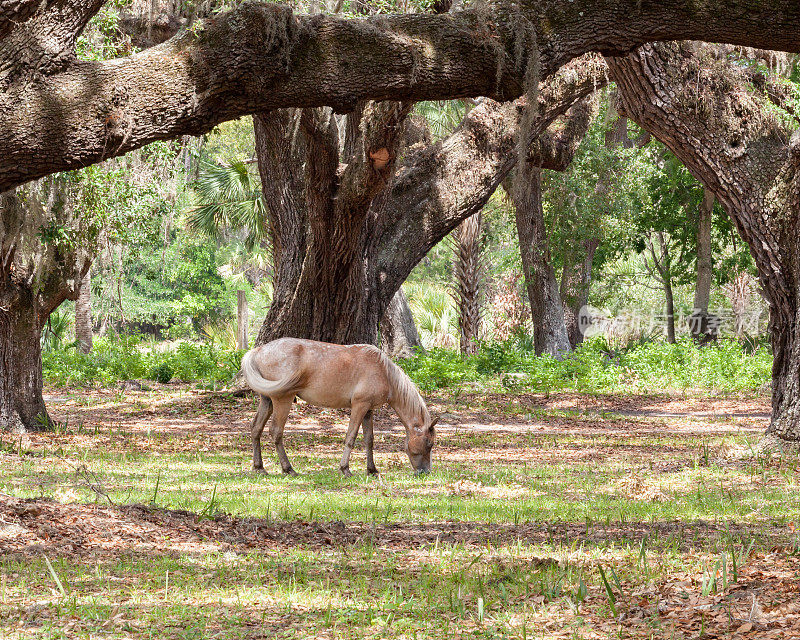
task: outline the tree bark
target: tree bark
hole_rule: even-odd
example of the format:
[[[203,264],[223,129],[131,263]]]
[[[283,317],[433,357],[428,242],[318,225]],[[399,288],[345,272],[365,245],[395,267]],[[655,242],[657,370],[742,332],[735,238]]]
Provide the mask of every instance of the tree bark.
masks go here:
[[[91,309],[91,270],[89,270],[81,281],[78,290],[75,308],[75,331],[79,349],[81,353],[87,354],[91,352],[93,339]]]
[[[346,117],[344,142],[339,145],[337,128],[316,109],[314,115],[283,109],[254,117],[257,151],[273,241],[274,263],[274,299],[255,343],[261,344],[285,335],[344,343],[377,343],[379,323],[391,300],[419,260],[463,220],[479,211],[514,165],[519,106],[486,101],[470,111],[454,134],[436,143],[417,143],[404,147],[403,125],[409,107],[395,103],[367,104]],[[591,109],[582,102],[570,107],[605,82],[605,66],[593,56],[571,65],[544,86],[531,161],[551,168],[565,167],[588,126]],[[400,154],[404,160],[395,168],[394,163]],[[540,132],[552,124],[552,129],[540,136]]]
[[[717,332],[711,325],[709,313],[710,298],[713,275],[712,235],[713,210],[716,199],[714,193],[705,188],[704,197],[699,211],[697,235],[697,272],[693,310],[689,318],[689,326],[692,337],[698,344],[703,345],[717,338]]]
[[[514,204],[519,243],[527,289],[531,305],[531,312],[534,331],[534,347],[537,355],[547,354],[560,359],[571,350],[557,279],[552,264],[542,205],[541,169],[537,167],[525,167],[525,178],[518,177],[511,191]],[[524,185],[520,188],[519,180],[524,180]]]
[[[453,235],[456,255],[454,268],[455,294],[458,309],[459,341],[461,354],[472,355],[477,352],[482,316],[481,283],[483,278],[481,256],[482,215],[480,211],[465,220],[454,230]]]
[[[401,287],[392,299],[381,322],[381,348],[388,356],[394,359],[411,357],[419,353],[425,352],[406,296]]]
[[[768,432],[770,442],[800,443],[800,256],[797,239],[800,207],[800,138],[793,120],[769,115],[776,109],[791,113],[793,102],[784,102],[782,88],[786,83],[760,76],[716,58],[714,49],[691,44],[649,45],[623,58],[607,59],[617,85],[625,112],[669,147],[691,172],[711,190],[731,217],[744,240],[748,243],[759,273],[762,290],[769,303],[773,356],[773,417]]]
[[[370,207],[391,177],[403,130],[403,125],[411,104],[371,103],[359,114],[358,141],[351,146],[356,150],[340,167],[338,130],[331,113],[323,109],[304,110],[299,115],[289,113],[260,115],[256,117],[256,141],[263,188],[271,219],[275,266],[273,302],[257,339],[258,345],[283,336],[299,337],[343,344],[377,343],[379,323],[392,296],[382,305],[377,303],[378,287],[377,274],[367,268],[365,255],[374,225],[370,223]],[[287,128],[284,123],[287,118],[296,122],[299,128]],[[300,181],[304,171],[307,185],[303,192]]]
[[[53,172],[77,168],[125,153],[154,141],[204,133],[220,122],[253,113],[282,108],[330,106],[342,114],[364,100],[416,100],[487,96],[506,101],[522,94],[528,59],[538,59],[543,79],[549,77],[570,60],[593,50],[618,56],[650,41],[681,39],[723,41],[738,45],[800,51],[800,6],[793,0],[663,0],[659,2],[587,0],[566,3],[561,0],[494,1],[485,7],[441,15],[415,14],[375,16],[363,19],[296,15],[286,6],[248,2],[192,25],[166,42],[126,58],[104,62],[77,60],[74,43],[91,17],[104,5],[103,0],[23,1],[4,3],[0,14],[0,182],[0,192]]]
[[[699,213],[699,217],[697,237],[697,274],[694,301],[694,310],[706,314],[708,313],[713,275],[713,261],[711,239],[713,210],[716,198],[712,191],[705,189],[703,201]]]
[[[666,325],[667,337],[667,342],[671,344],[676,344],[675,313],[674,296],[671,278],[666,278],[663,283],[665,298]]]
[[[41,334],[43,325],[38,312],[34,293],[31,289],[6,280],[0,286],[0,365],[0,429],[17,433],[46,430],[51,426],[42,395]]]
[[[48,180],[49,184],[40,185],[47,197],[46,207],[39,202],[39,188],[26,188],[22,194],[7,193],[0,196],[0,429],[18,432],[46,430],[51,426],[42,395],[41,333],[48,316],[66,299],[76,299],[78,285],[90,268],[90,257],[85,251],[76,252],[42,241],[41,232],[52,221],[68,226],[70,215],[61,186],[56,180]]]
[[[576,270],[572,264],[565,261],[561,279],[560,294],[564,311],[565,323],[570,344],[573,350],[584,341],[583,329],[581,325],[581,312],[588,304],[595,253],[600,244],[600,239],[592,238],[583,242],[583,259]]]
[[[248,350],[248,303],[245,290],[237,290],[237,348],[241,350]]]

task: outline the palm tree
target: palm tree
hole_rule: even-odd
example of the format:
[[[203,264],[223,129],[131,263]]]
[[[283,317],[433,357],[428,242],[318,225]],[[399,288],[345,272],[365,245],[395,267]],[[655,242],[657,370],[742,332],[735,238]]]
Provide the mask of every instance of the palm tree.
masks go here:
[[[192,186],[200,203],[186,211],[188,215],[187,221],[190,228],[216,238],[228,240],[232,236],[240,236],[247,250],[251,251],[267,238],[266,219],[266,207],[262,194],[260,180],[256,171],[252,171],[253,162],[236,160],[228,163],[220,164],[205,161],[201,162],[198,177]]]
[[[461,354],[471,355],[477,352],[480,333],[483,307],[482,302],[483,267],[481,242],[482,228],[482,213],[480,211],[462,222],[452,233],[455,257],[453,273],[455,281],[453,294],[458,306],[458,321]]]

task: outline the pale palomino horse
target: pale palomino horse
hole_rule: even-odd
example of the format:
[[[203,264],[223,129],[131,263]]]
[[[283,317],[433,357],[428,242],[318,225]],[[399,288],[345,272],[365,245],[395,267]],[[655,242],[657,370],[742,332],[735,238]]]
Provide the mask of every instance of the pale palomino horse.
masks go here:
[[[394,409],[406,429],[405,448],[415,473],[428,473],[431,468],[430,455],[435,436],[434,427],[439,418],[433,420],[417,388],[404,372],[376,347],[362,344],[345,346],[295,338],[282,338],[251,350],[242,359],[242,371],[249,385],[261,398],[251,429],[254,470],[263,471],[260,437],[271,414],[273,418],[269,431],[285,474],[297,475],[289,461],[283,445],[284,428],[293,400],[298,397],[313,405],[330,408],[351,408],[351,413],[340,468],[344,475],[350,476],[349,459],[361,424],[363,428],[368,474],[378,474],[373,457],[373,411],[387,402]]]

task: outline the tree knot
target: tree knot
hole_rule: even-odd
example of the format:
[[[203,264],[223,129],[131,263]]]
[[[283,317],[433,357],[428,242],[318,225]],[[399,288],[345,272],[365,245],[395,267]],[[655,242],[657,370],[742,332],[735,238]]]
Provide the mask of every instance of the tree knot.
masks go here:
[[[377,150],[369,152],[369,156],[372,161],[373,167],[376,171],[380,171],[386,168],[390,159],[390,153],[388,149],[384,147]]]

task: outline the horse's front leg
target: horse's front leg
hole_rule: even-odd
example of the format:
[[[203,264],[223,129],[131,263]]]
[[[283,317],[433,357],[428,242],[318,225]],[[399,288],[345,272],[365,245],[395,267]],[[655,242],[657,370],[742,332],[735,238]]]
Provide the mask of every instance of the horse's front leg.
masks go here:
[[[349,468],[349,463],[350,457],[358,432],[359,427],[366,414],[370,408],[369,404],[351,404],[351,413],[349,425],[345,439],[343,455],[340,464],[340,469],[344,476],[349,477],[352,475]]]
[[[374,463],[373,450],[374,441],[373,420],[373,410],[370,409],[365,415],[362,422],[363,430],[363,436],[366,450],[367,472],[371,475],[378,475],[378,471]]]

